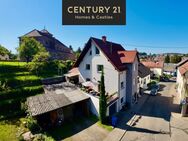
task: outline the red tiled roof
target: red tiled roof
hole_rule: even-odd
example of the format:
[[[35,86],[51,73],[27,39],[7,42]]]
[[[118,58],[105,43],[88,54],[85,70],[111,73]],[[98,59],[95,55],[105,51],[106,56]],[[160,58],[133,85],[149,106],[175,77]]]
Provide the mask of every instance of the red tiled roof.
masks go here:
[[[137,55],[137,51],[135,50],[131,51],[118,51],[118,53],[120,57],[121,62],[124,63],[133,63],[134,62]]]
[[[181,60],[183,61],[180,61],[177,65],[176,63],[176,67],[179,67],[187,62],[188,62],[188,58],[187,57],[183,57],[185,58]]]
[[[120,58],[120,56],[118,52],[121,51],[125,51],[125,49],[119,44],[111,42],[105,41],[107,42],[103,42],[102,40],[95,38],[91,37],[87,43],[78,59],[74,65],[74,67],[78,67],[80,63],[84,57],[86,53],[87,53],[91,46],[92,41],[104,54],[107,58],[118,71],[122,71],[126,69],[126,67],[122,62]]]
[[[78,68],[73,68],[68,72],[70,73],[79,74],[79,72]]]
[[[73,68],[66,74],[65,75],[65,76],[70,77],[76,76],[80,74],[79,70],[77,69],[79,68]]]
[[[179,70],[182,76],[183,75],[188,71],[188,62],[186,62],[186,63],[179,67]]]
[[[146,67],[151,68],[163,68],[164,64],[164,62],[162,61],[158,62],[148,61],[144,61],[140,63],[144,64]]]

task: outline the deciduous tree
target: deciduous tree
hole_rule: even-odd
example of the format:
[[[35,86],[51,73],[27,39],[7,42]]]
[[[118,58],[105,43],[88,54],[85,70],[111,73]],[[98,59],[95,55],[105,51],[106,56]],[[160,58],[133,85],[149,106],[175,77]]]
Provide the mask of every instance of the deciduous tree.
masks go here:
[[[24,37],[21,39],[21,43],[17,50],[18,50],[19,55],[20,59],[24,60],[28,63],[29,62],[33,59],[34,55],[36,55],[40,50],[44,50],[44,46],[33,38],[28,37]]]

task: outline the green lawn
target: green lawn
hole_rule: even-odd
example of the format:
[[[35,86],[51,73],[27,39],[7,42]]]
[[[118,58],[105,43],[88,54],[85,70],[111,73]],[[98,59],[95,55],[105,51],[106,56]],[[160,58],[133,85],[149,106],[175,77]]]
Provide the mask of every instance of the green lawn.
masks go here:
[[[23,119],[25,118],[14,118],[16,119],[6,120],[0,121],[0,141],[18,141],[18,139],[19,135],[29,130],[25,128],[21,121],[25,120]]]
[[[27,97],[40,94],[44,92],[42,87],[41,80],[43,78],[57,76],[57,74],[56,73],[47,71],[40,76],[36,76],[36,75],[31,73],[26,66],[28,64],[25,62],[4,62],[0,61],[0,79],[1,83],[5,82],[6,86],[6,92],[4,89],[3,92],[0,88],[0,119],[5,119],[10,117],[14,117],[16,115],[23,115],[22,105],[26,99]]]
[[[20,117],[24,117],[26,114],[24,109],[23,106],[27,98],[28,97],[34,95],[42,94],[43,92],[41,81],[42,78],[57,76],[57,72],[46,70],[45,71],[42,75],[38,76],[29,72],[28,68],[26,67],[27,63],[23,62],[4,62],[0,61],[0,81],[4,83],[5,81],[6,85],[6,90],[1,90],[1,87],[0,90],[0,141],[17,141],[18,139],[19,134],[27,130],[22,124],[21,120],[24,120]]]
[[[0,91],[0,141],[17,141],[19,135],[23,132],[28,130],[23,126],[21,121],[25,119],[20,118],[25,116],[25,112],[22,107],[24,102],[25,102],[26,98],[32,95],[37,95],[43,93],[43,90],[41,82],[41,78],[43,78],[57,76],[57,74],[53,72],[47,72],[45,73],[41,76],[37,76],[29,72],[25,65],[27,64],[24,62],[0,62],[0,81],[6,81],[8,87],[6,91]],[[73,121],[75,122],[64,123],[63,127],[55,128],[55,129],[48,132],[49,136],[51,136],[56,139],[61,138],[65,138],[69,137],[75,133],[75,132],[82,131],[79,129],[84,129],[88,127],[92,124],[98,122],[98,125],[103,128],[108,129],[106,130],[110,131],[114,128],[108,125],[104,125],[100,124],[100,123],[96,117],[91,116],[86,120],[90,121],[86,123],[84,119],[77,119]]]

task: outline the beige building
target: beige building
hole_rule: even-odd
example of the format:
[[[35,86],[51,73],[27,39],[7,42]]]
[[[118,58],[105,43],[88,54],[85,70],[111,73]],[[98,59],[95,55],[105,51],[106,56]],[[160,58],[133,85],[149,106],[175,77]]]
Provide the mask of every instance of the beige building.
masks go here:
[[[162,76],[163,75],[163,71],[164,63],[163,61],[143,61],[142,64],[149,68],[151,72],[151,75],[155,77]]]
[[[0,60],[9,60],[9,55],[8,54],[2,55],[0,53]]]

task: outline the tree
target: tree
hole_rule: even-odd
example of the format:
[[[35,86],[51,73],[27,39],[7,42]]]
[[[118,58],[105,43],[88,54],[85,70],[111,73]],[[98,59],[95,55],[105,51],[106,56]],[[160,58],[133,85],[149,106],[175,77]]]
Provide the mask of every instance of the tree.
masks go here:
[[[7,54],[9,55],[10,53],[10,51],[4,47],[5,46],[0,45],[0,55],[4,55],[3,56]]]
[[[165,63],[170,63],[170,56],[168,54],[165,58]]]
[[[82,51],[80,47],[79,46],[76,52],[78,53],[81,53]]]
[[[105,89],[104,78],[104,73],[102,69],[101,79],[100,86],[100,92],[99,107],[99,117],[102,124],[104,124],[106,119],[107,104],[107,101],[105,93]]]
[[[32,62],[44,62],[48,61],[50,56],[49,52],[45,51],[40,51],[42,52],[38,52],[33,58]]]
[[[78,47],[77,51],[75,53],[76,58],[78,58],[80,55],[82,51],[80,47]]]
[[[49,52],[46,51],[45,48],[41,48],[40,52],[39,52],[36,54],[34,56],[31,63],[30,62],[28,66],[30,70],[31,71],[33,71],[34,72],[38,75],[44,71],[47,66],[47,64],[49,60],[50,56]]]
[[[179,63],[181,60],[181,56],[175,55],[171,57],[171,61],[169,62],[174,63]]]
[[[18,51],[20,59],[24,60],[28,63],[29,62],[33,59],[34,55],[36,55],[40,50],[44,50],[44,46],[33,38],[28,37],[25,37],[21,38],[21,43],[19,47],[18,46]]]
[[[73,51],[73,49],[71,45],[70,44],[69,49]]]

